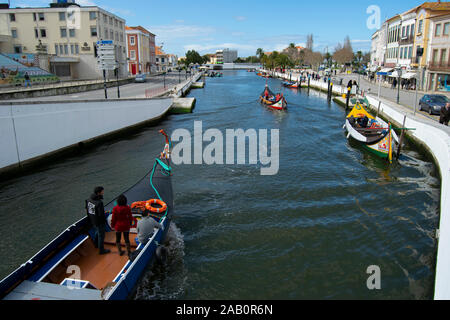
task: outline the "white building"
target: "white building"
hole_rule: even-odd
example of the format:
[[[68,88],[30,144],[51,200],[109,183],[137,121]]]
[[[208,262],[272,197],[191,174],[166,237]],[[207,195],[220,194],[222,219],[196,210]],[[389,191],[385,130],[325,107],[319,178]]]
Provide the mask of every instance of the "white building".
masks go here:
[[[63,79],[97,79],[104,75],[97,65],[97,56],[96,43],[100,40],[113,40],[116,47],[116,58],[119,63],[119,76],[127,76],[125,20],[97,6],[90,6],[82,7],[72,2],[60,3],[55,2],[48,7],[16,8],[0,7],[0,42],[0,49],[5,53],[24,53],[33,54],[37,53],[36,47],[41,43],[44,52],[49,55],[50,71]],[[108,76],[113,77],[114,71],[109,71]]]
[[[218,64],[228,63],[232,63],[238,58],[238,54],[237,50],[230,50],[227,48],[228,49],[218,50],[216,51],[217,63]]]
[[[429,38],[430,40],[429,45],[429,49],[427,53],[427,60],[428,62],[426,75],[428,86],[427,90],[434,91],[439,91],[446,92],[450,91],[450,14],[443,15],[437,16],[430,18]]]

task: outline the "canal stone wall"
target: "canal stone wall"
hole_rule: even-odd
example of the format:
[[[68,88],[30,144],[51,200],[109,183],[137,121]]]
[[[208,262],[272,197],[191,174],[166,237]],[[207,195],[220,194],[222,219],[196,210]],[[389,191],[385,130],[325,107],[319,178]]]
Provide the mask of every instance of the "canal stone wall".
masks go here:
[[[446,300],[450,299],[450,200],[450,128],[442,125],[430,119],[425,119],[416,115],[411,112],[400,110],[395,104],[385,100],[378,100],[375,96],[367,95],[368,100],[375,111],[380,105],[380,115],[383,115],[400,127],[401,127],[406,116],[405,128],[415,128],[414,132],[409,130],[408,135],[426,148],[434,158],[439,168],[441,179],[440,223],[438,235],[438,250],[436,267],[435,286],[435,300]]]
[[[173,98],[159,98],[157,99],[123,99],[97,100],[54,102],[16,102],[0,103],[0,147],[2,151],[0,155],[0,175],[14,172],[35,162],[71,148],[78,147],[134,127],[158,120],[167,114],[173,102]]]

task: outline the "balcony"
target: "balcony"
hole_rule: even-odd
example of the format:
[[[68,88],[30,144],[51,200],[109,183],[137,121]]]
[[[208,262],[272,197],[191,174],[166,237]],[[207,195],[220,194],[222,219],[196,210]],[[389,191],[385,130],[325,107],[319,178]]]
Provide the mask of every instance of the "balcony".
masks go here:
[[[400,38],[399,41],[399,45],[404,45],[413,44],[414,42],[414,36],[408,35],[410,36]]]
[[[428,68],[431,71],[435,71],[450,72],[450,61],[448,62],[433,62],[429,63]]]

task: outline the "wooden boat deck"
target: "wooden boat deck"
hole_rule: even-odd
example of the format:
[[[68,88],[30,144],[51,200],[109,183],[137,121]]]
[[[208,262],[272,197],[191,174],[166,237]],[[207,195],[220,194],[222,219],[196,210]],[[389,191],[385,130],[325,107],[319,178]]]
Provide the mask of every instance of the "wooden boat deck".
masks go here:
[[[124,240],[122,235],[121,244],[125,253],[122,257],[119,254],[115,242],[115,232],[108,232],[105,236],[104,248],[111,250],[111,254],[99,255],[98,250],[94,245],[93,241],[89,238],[78,248],[66,258],[46,277],[44,281],[56,284],[60,284],[65,278],[74,278],[75,274],[70,274],[66,273],[68,267],[72,265],[79,267],[81,272],[80,279],[88,281],[97,288],[101,290],[111,283],[127,263],[129,259],[126,253]],[[130,233],[130,242],[132,251],[136,250],[137,245],[134,239],[138,235]]]

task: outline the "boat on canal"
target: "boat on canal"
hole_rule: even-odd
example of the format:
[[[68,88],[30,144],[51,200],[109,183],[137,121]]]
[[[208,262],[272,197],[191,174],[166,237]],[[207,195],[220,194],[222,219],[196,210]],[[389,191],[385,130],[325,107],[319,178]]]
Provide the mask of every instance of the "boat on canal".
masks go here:
[[[163,151],[156,159],[152,169],[139,181],[132,187],[123,193],[131,204],[134,219],[134,223],[130,231],[131,255],[120,256],[115,243],[115,232],[111,227],[112,210],[116,203],[117,198],[104,206],[108,222],[106,227],[105,248],[111,250],[110,254],[99,255],[94,243],[94,229],[91,225],[87,216],[70,226],[29,260],[0,282],[0,298],[7,300],[122,300],[132,297],[140,280],[148,266],[156,261],[163,262],[167,251],[162,245],[167,235],[174,212],[170,157],[171,141],[162,129],[161,132],[167,140]],[[142,217],[142,209],[140,205],[143,201],[149,205],[148,210],[154,213],[150,216],[161,224],[162,228],[154,230],[153,234],[145,245],[138,241],[136,228],[138,220]],[[160,204],[157,209],[155,202]],[[125,246],[124,238],[121,245]]]
[[[382,158],[392,161],[394,151],[399,140],[397,135],[391,125],[387,123],[378,117],[376,118],[369,114],[364,108],[362,104],[357,103],[347,117],[345,123],[344,127],[348,133],[347,138],[351,138],[358,142],[365,149]]]
[[[298,89],[300,86],[298,82],[285,81],[281,83],[285,87],[289,88]]]
[[[274,94],[272,93],[267,84],[266,84],[265,88],[263,92],[260,96],[260,102],[270,108],[277,110],[286,110],[287,108],[287,102],[282,93]]]

